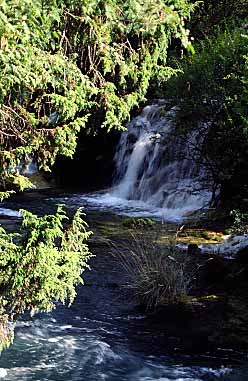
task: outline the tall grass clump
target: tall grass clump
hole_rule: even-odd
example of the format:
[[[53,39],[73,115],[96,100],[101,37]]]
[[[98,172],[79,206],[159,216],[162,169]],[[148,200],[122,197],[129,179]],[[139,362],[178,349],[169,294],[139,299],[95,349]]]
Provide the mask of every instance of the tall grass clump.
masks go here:
[[[140,236],[132,234],[130,239],[122,249],[114,249],[114,254],[126,273],[126,281],[125,285],[131,292],[136,301],[148,310],[153,310],[162,305],[174,304],[184,302],[190,299],[188,297],[193,285],[195,276],[195,267],[190,257],[187,253],[180,250],[173,244],[164,246],[158,243],[145,233]]]

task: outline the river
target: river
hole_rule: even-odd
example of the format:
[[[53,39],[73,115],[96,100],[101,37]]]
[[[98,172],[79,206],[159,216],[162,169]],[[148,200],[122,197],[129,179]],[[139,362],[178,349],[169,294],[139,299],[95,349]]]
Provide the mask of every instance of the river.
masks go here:
[[[78,288],[76,300],[70,308],[60,305],[52,313],[37,315],[33,318],[25,317],[17,324],[14,343],[11,348],[3,352],[0,359],[0,377],[7,381],[92,381],[96,380],[121,381],[213,381],[217,380],[234,381],[248,380],[248,364],[246,355],[235,352],[227,348],[217,348],[214,353],[181,352],[179,343],[175,337],[168,337],[165,330],[160,327],[151,326],[144,315],[139,313],[120,285],[124,278],[123,270],[111,255],[109,245],[96,245],[91,248],[96,255],[91,261],[92,270],[85,273],[85,285]],[[77,199],[81,200],[79,196],[45,197],[34,192],[20,197],[4,206],[11,209],[27,208],[40,214],[54,211],[56,205],[60,200],[73,209]],[[14,216],[5,220],[7,225],[15,222]]]

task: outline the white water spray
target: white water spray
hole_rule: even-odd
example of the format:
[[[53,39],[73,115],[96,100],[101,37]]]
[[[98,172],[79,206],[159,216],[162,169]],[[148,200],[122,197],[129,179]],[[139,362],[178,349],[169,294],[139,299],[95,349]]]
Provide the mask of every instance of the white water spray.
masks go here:
[[[155,207],[162,210],[162,214],[165,219],[179,219],[194,211],[198,210],[209,204],[212,194],[209,184],[206,184],[206,174],[202,167],[194,162],[191,158],[193,155],[193,146],[197,144],[196,138],[193,134],[185,141],[178,137],[173,126],[172,117],[177,110],[172,110],[165,112],[165,104],[157,104],[145,107],[141,115],[131,121],[126,132],[122,134],[115,157],[116,167],[115,185],[110,195],[123,200],[131,200],[142,201],[151,207]]]

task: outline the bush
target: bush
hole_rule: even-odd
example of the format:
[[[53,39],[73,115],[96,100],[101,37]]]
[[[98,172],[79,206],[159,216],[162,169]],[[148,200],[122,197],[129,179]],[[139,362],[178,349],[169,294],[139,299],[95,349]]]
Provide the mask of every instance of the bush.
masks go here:
[[[243,213],[239,210],[232,210],[230,214],[233,219],[233,224],[231,230],[232,233],[240,235],[247,233],[248,233],[248,213]]]
[[[71,304],[76,296],[75,286],[83,282],[81,275],[88,266],[87,261],[92,256],[85,241],[92,233],[86,230],[87,224],[82,220],[80,210],[77,211],[70,225],[64,228],[63,223],[67,218],[61,206],[54,215],[47,215],[39,217],[21,209],[23,220],[21,233],[8,233],[0,226],[0,348],[7,346],[12,337],[8,332],[9,327],[19,316],[28,311],[32,314],[39,312],[47,312],[53,309],[58,301]]]

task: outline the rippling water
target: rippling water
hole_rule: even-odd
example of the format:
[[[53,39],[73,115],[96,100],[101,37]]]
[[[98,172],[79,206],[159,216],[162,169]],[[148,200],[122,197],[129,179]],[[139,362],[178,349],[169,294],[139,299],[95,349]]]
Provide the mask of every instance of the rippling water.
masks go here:
[[[156,342],[156,337],[142,324],[143,317],[135,314],[129,315],[118,295],[120,291],[106,283],[102,285],[93,285],[80,288],[77,299],[73,307],[69,309],[59,306],[57,310],[48,316],[41,316],[29,321],[20,322],[17,327],[14,345],[9,350],[4,352],[0,360],[1,374],[5,376],[5,381],[34,380],[40,381],[119,380],[147,381],[154,380],[164,381],[171,380],[183,381],[224,380],[240,380],[246,378],[236,378],[236,370],[226,364],[227,360],[223,361],[224,365],[212,358],[207,360],[202,357],[192,359],[184,357],[167,356],[165,348],[159,348]]]
[[[239,359],[239,354],[223,350],[217,350],[215,354],[208,353],[203,355],[179,354],[176,340],[173,350],[167,345],[170,340],[162,329],[153,329],[147,322],[144,316],[137,313],[132,303],[125,295],[119,285],[122,281],[123,277],[122,271],[110,256],[108,247],[97,248],[96,257],[91,260],[92,271],[85,273],[86,285],[79,288],[75,303],[69,309],[61,305],[52,314],[35,316],[32,320],[27,317],[17,324],[15,339],[14,343],[10,349],[2,353],[0,360],[0,378],[9,381],[94,381],[102,380],[115,381],[209,381],[221,380],[226,381],[244,381],[248,379],[248,371],[247,360],[243,357]],[[44,210],[48,211],[54,209],[54,203],[50,200],[40,202],[27,200],[27,205],[21,200],[21,206],[34,210]],[[14,204],[9,203],[8,207],[19,208],[18,203]]]

